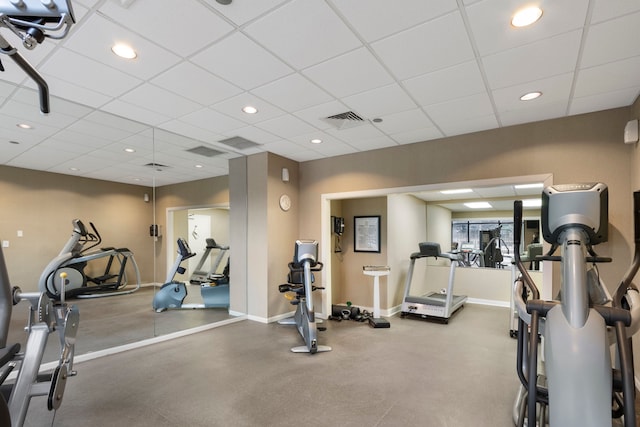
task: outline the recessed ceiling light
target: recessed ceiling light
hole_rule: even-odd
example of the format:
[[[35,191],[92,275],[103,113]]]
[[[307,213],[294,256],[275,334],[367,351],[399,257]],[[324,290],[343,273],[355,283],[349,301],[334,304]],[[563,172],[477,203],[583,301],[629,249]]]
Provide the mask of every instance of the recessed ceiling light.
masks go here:
[[[515,27],[524,27],[532,24],[539,20],[543,14],[542,9],[536,6],[532,6],[520,10],[515,13],[511,21],[511,25]]]
[[[22,129],[32,129],[34,128],[30,125],[22,123],[17,123],[16,126]]]
[[[524,101],[528,101],[533,100],[541,96],[543,92],[535,91],[534,92],[530,92],[525,94],[520,97],[520,100]]]
[[[464,203],[465,206],[472,209],[483,209],[492,208],[492,205],[487,202],[471,202],[467,203]]]
[[[124,151],[128,153],[132,153],[136,152],[136,150],[132,148],[125,148]]]
[[[258,111],[256,107],[250,106],[246,106],[242,108],[242,111],[246,113],[247,114],[256,114]]]
[[[196,163],[195,168],[203,168],[203,165],[199,164],[197,164]]]
[[[473,191],[472,189],[454,189],[450,190],[443,190],[439,192],[442,194],[460,194],[469,193]]]
[[[313,139],[311,139],[310,142],[314,144],[318,144],[322,143],[322,140],[317,138]]]
[[[79,171],[79,169],[75,167],[70,167],[69,170],[74,171]]]
[[[20,143],[21,142],[10,140],[9,143],[19,145]]]
[[[134,59],[138,56],[134,49],[130,46],[122,43],[114,44],[111,49],[113,53],[122,58],[127,59]]]

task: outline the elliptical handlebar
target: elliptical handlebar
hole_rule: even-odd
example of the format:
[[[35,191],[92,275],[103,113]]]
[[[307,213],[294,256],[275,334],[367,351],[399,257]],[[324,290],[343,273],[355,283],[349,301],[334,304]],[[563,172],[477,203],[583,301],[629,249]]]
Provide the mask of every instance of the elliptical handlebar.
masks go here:
[[[521,200],[516,200],[514,203],[514,255],[515,263],[521,275],[523,281],[527,288],[530,288],[532,299],[539,299],[540,294],[538,289],[523,263],[520,257],[521,232],[522,216],[522,209],[523,205]]]

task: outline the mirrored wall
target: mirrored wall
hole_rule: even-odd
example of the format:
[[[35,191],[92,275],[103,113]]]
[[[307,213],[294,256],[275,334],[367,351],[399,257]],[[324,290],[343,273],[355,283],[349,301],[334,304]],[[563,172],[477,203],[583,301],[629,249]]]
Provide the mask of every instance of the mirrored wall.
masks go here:
[[[229,158],[238,157],[238,153],[221,153],[214,158],[197,152],[205,143],[52,96],[50,116],[43,116],[39,113],[35,91],[0,82],[0,98],[11,96],[11,100],[0,104],[0,141],[1,145],[0,188],[4,214],[0,229],[11,285],[18,285],[25,291],[38,291],[40,278],[50,261],[61,253],[74,234],[74,220],[81,220],[93,237],[78,243],[79,256],[92,255],[88,260],[66,265],[78,278],[72,300],[80,309],[80,325],[76,347],[76,356],[99,352],[234,319],[246,309],[246,301],[234,301],[234,317],[229,314],[228,303],[202,308],[202,295],[217,284],[234,285],[226,269],[233,250],[229,247],[229,198],[227,172]],[[172,281],[184,283],[185,299],[154,310],[154,300],[164,284]],[[24,342],[29,305],[24,301],[13,308],[9,341]],[[189,257],[174,267],[178,254],[178,239],[184,239],[190,246]],[[59,358],[57,343],[50,340],[44,362]],[[198,269],[206,272],[198,281],[193,279]],[[214,239],[217,247],[207,249],[208,239]]]

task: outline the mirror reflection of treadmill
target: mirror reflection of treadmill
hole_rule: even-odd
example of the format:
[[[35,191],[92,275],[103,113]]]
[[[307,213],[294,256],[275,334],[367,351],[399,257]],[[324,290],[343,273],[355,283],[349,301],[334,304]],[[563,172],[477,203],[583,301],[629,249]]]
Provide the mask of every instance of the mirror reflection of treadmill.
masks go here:
[[[410,264],[406,279],[404,296],[401,311],[401,317],[414,316],[428,320],[434,320],[443,323],[448,323],[449,318],[462,308],[467,299],[467,295],[453,295],[453,287],[456,267],[461,258],[461,254],[443,253],[440,250],[440,244],[432,242],[423,242],[419,244],[420,251],[412,254],[410,258]],[[445,258],[450,260],[450,267],[448,284],[445,293],[431,292],[421,296],[411,295],[411,283],[416,260],[429,257],[438,258]]]

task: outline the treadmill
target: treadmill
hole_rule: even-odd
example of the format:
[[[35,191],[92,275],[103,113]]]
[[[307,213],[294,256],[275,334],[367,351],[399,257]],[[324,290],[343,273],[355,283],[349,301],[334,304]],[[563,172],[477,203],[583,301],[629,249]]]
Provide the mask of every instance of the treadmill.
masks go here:
[[[411,254],[409,269],[407,273],[406,279],[404,296],[401,309],[401,317],[412,316],[447,324],[450,317],[463,307],[467,299],[466,295],[453,295],[453,286],[456,266],[462,258],[461,254],[442,253],[440,249],[440,244],[433,242],[423,242],[419,244],[419,252]],[[441,258],[445,258],[450,260],[450,269],[448,285],[445,293],[431,292],[425,295],[419,296],[411,295],[411,284],[416,260],[422,258],[430,258],[428,257]]]
[[[220,274],[216,273],[227,251],[229,250],[229,246],[222,246],[216,243],[216,241],[212,238],[206,238],[206,249],[194,270],[190,278],[190,283],[195,285],[214,282],[218,282],[222,279],[224,279],[224,274]],[[210,253],[214,249],[219,249],[218,254],[209,271],[203,270],[203,266],[208,259],[209,259]],[[220,282],[219,284],[225,284]]]

